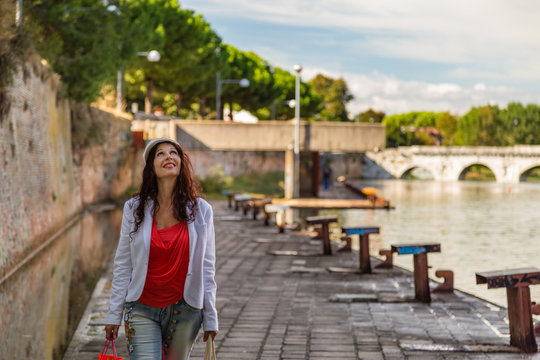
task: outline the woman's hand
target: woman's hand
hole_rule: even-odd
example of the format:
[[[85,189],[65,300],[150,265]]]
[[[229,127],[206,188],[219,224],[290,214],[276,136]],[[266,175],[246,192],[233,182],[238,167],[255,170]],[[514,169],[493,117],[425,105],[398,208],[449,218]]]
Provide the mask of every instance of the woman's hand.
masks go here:
[[[212,340],[214,340],[218,332],[219,331],[205,331],[204,333],[203,340],[205,343],[208,339],[210,335],[212,338]]]
[[[116,340],[118,336],[119,325],[118,325],[109,324],[105,326],[106,339],[111,340]]]

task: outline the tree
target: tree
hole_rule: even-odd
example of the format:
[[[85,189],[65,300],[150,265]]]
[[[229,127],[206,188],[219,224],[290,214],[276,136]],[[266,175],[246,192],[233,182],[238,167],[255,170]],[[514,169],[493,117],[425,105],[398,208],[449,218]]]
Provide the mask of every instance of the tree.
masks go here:
[[[318,73],[310,82],[313,88],[313,91],[318,94],[321,100],[320,111],[320,115],[323,120],[330,121],[349,121],[346,104],[353,99],[353,97],[348,90],[347,84],[342,78],[338,79],[334,79]]]
[[[155,34],[152,25],[159,21],[159,9],[161,5],[160,1],[124,0],[118,3],[119,12],[109,12],[101,0],[89,0],[85,1],[67,0],[61,2],[50,0],[24,1],[25,25],[37,50],[51,65],[54,71],[61,75],[67,96],[78,101],[91,102],[99,96],[104,83],[115,84],[117,70],[128,67],[137,62],[137,46],[144,46],[152,41]]]
[[[500,109],[496,106],[486,105],[487,106],[474,107],[458,121],[456,136],[456,145],[479,146],[503,146],[508,144],[508,138],[501,136],[497,129],[501,124],[499,116]]]
[[[453,145],[457,128],[457,124],[458,120],[456,116],[454,116],[447,112],[443,112],[438,114],[435,122],[435,126],[440,132],[443,138],[442,145]]]
[[[295,99],[296,81],[296,76],[290,72],[276,66],[273,71],[274,86],[276,97],[273,98],[272,104],[268,107],[261,108],[257,110],[257,114],[261,119],[280,120],[289,120],[294,118],[295,114],[295,109],[290,107],[288,102]],[[303,119],[312,119],[317,115],[320,104],[320,97],[312,90],[312,86],[308,83],[300,82],[300,114]],[[271,119],[272,106],[275,110],[275,119]]]
[[[24,2],[26,17],[25,21],[37,50],[51,65],[55,72],[61,75],[68,96],[79,101],[92,101],[99,95],[102,85],[106,80],[114,75],[115,71],[120,65],[118,44],[120,39],[115,30],[116,15],[110,13],[97,1],[89,2],[83,10],[78,2],[69,1],[65,3],[49,0]]]
[[[385,113],[383,112],[378,112],[370,108],[370,109],[358,114],[354,117],[354,120],[359,122],[380,123],[381,123],[384,117],[385,117]]]
[[[540,130],[540,106],[533,104],[529,104],[525,107],[520,103],[513,102],[507,105],[507,108],[500,111],[500,120],[502,125],[500,131],[506,135],[508,144],[510,145],[519,144],[540,144],[540,136],[535,136]]]
[[[209,23],[205,21],[202,15],[196,15],[193,11],[181,9],[176,2],[167,3],[164,9],[164,19],[163,23],[165,44],[161,60],[156,66],[154,77],[157,86],[166,93],[173,94],[175,101],[175,115],[178,116],[184,100],[189,103],[201,97],[208,96],[197,91],[193,84],[215,79],[218,62],[216,58],[216,50],[222,41],[211,28]]]
[[[440,144],[450,145],[453,141],[456,130],[457,119],[448,113],[420,112],[411,112],[409,113],[392,115],[384,118],[382,122],[386,126],[387,146],[392,147],[399,146],[422,145],[442,145]]]

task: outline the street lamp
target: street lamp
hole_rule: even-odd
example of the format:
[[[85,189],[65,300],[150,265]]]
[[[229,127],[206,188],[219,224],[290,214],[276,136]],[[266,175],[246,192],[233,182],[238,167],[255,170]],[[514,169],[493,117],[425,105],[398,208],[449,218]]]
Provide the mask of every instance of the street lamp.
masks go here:
[[[63,4],[64,10],[64,15],[68,15],[73,11],[90,11],[94,9],[90,7],[80,7],[70,8],[68,9],[66,4],[66,0],[64,0]],[[119,14],[119,10],[117,6],[113,4],[110,4],[108,0],[103,0],[103,5],[106,9],[108,12],[113,13]],[[21,4],[22,7],[22,0],[18,0]]]
[[[23,0],[18,0],[16,10],[16,23],[17,27],[21,26],[22,25],[23,15]]]
[[[299,144],[300,140],[300,76],[302,69],[302,65],[296,64],[293,68],[296,74],[295,97],[295,121],[294,144],[294,178],[293,197],[298,198],[300,194],[299,187],[300,161],[300,148]]]
[[[276,105],[279,104],[286,104],[291,108],[295,108],[296,102],[296,100],[292,99],[290,100],[285,100],[273,102],[271,108],[271,114],[270,118],[271,120],[275,120]]]
[[[123,94],[123,73],[121,69],[117,73],[117,98],[116,108],[119,112],[122,108]],[[152,85],[152,80],[150,77],[147,81],[147,91],[145,99],[145,112],[148,113],[151,111]],[[160,53],[156,50],[152,50],[145,52],[137,52],[137,56],[146,56],[149,62],[158,62],[160,59]],[[149,105],[149,109],[147,109],[147,101]]]
[[[147,89],[145,99],[145,113],[150,113],[152,106],[152,99],[153,77],[147,77],[146,82],[146,87]],[[117,73],[117,104],[116,106],[117,110],[121,110],[123,96],[122,92],[123,74],[121,69]],[[138,52],[137,55],[146,57],[149,62],[158,62],[160,59],[160,53],[156,50],[149,51],[143,52]]]
[[[216,77],[216,120],[222,120],[221,104],[221,100],[222,84],[230,84],[232,83],[239,84],[239,86],[244,88],[249,87],[250,83],[248,79],[244,78],[238,80],[234,79],[221,79],[220,72],[217,72]],[[232,108],[231,113],[232,115]]]
[[[150,50],[152,51],[142,52],[138,52],[137,55],[139,56],[143,56],[147,57],[148,61],[151,62],[158,62],[160,59],[160,53],[156,50]]]

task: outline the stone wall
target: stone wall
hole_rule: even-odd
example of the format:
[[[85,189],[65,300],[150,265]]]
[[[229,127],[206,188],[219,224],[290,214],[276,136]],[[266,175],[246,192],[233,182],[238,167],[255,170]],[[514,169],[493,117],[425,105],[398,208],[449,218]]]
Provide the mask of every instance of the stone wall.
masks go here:
[[[251,172],[265,172],[284,171],[285,165],[285,153],[277,151],[217,151],[195,150],[187,150],[193,165],[194,171],[197,177],[202,178],[209,176],[221,175],[234,177]],[[339,176],[344,176],[348,179],[356,179],[374,176],[366,176],[367,165],[369,167],[363,154],[343,153],[320,153],[321,157],[321,161],[328,161],[331,168],[334,180]]]
[[[59,76],[53,73],[44,60],[34,56],[19,69],[6,93],[10,104],[9,111],[0,118],[0,223],[0,279],[46,238],[82,210],[85,205],[109,198],[117,198],[136,182],[133,167],[134,154],[131,145],[130,120],[87,106],[72,104],[60,96],[61,84]]]
[[[222,175],[235,177],[250,172],[263,172],[284,171],[284,152],[274,151],[259,152],[239,151],[217,151],[195,150],[186,150],[190,157],[196,177],[202,178],[209,176]]]

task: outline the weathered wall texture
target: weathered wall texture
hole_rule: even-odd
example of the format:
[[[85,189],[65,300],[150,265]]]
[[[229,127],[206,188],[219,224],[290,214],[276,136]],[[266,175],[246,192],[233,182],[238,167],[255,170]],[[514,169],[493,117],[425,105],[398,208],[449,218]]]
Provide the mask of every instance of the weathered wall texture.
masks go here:
[[[0,348],[2,352],[0,359],[36,359],[48,360],[60,358],[80,319],[95,285],[114,253],[122,215],[122,211],[118,209],[114,211],[88,215],[76,223],[30,262],[0,286]]]
[[[27,254],[82,209],[84,205],[108,198],[118,197],[134,182],[131,144],[130,121],[87,106],[74,105],[59,96],[61,85],[59,77],[52,72],[43,60],[34,57],[18,71],[11,87],[6,91],[11,109],[0,118],[0,219],[0,279]]]
[[[195,150],[186,150],[190,157],[194,170],[196,176],[200,178],[217,175],[236,176],[255,171],[259,172],[284,171],[284,152],[274,151],[262,152],[234,151],[217,151]]]
[[[153,120],[147,119],[145,120],[134,120],[132,124],[132,131],[143,131],[148,138],[153,138],[165,136],[175,139],[184,144],[189,149],[236,151],[286,151],[294,146],[294,122],[288,121],[262,121],[255,124],[229,123],[212,120]],[[326,122],[317,122],[313,123],[302,121],[300,127],[300,150],[309,151],[359,153],[385,147],[385,128],[383,124],[360,123]]]
[[[261,151],[257,152],[239,151],[217,151],[195,150],[187,150],[191,160],[196,176],[202,178],[209,176],[221,175],[230,176],[237,176],[254,171],[257,172],[263,172],[284,171],[285,165],[285,153],[277,151]],[[363,154],[341,153],[321,153],[321,161],[328,161],[331,168],[333,177],[344,176],[349,179],[358,179],[364,177],[365,160]]]
[[[15,35],[15,27],[16,1],[12,0],[0,0],[0,57],[4,52],[9,50],[7,42]]]
[[[364,177],[364,173],[363,172],[365,163],[363,159],[363,154],[345,153],[321,153],[321,162],[327,161],[329,165],[332,170],[332,177],[334,181],[338,176],[344,176],[348,179],[358,179]]]

